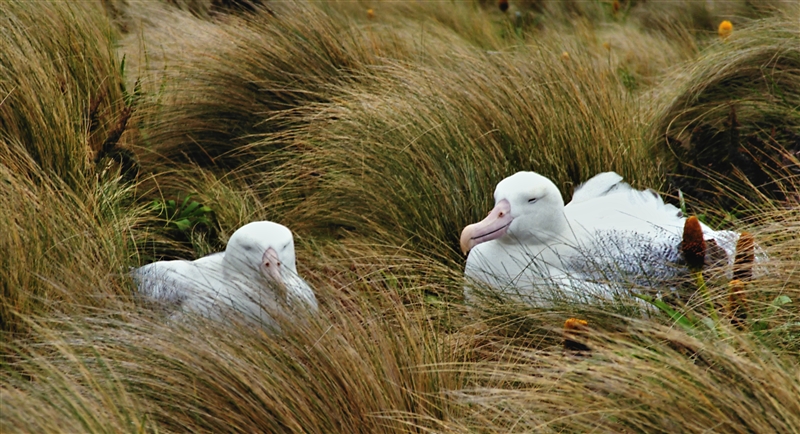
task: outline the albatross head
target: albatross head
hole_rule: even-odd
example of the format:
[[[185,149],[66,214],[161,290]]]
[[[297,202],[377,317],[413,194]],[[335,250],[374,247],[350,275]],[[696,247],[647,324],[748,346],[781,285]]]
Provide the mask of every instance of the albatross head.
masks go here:
[[[258,281],[265,278],[281,285],[290,277],[296,274],[295,253],[292,232],[283,225],[267,221],[251,222],[237,230],[231,237],[226,248],[224,260],[229,269],[239,274],[247,281]]]
[[[465,254],[478,244],[497,239],[503,240],[508,239],[514,242],[543,242],[559,234],[565,223],[563,198],[554,183],[547,178],[534,172],[519,172],[502,180],[497,186],[494,194],[495,206],[484,220],[464,228],[461,235],[461,248]]]

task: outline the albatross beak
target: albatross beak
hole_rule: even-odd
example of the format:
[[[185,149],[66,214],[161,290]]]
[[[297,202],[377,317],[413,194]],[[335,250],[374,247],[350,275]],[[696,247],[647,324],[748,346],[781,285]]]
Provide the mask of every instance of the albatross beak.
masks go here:
[[[281,273],[281,269],[282,265],[279,259],[277,251],[273,248],[268,248],[263,256],[263,263],[266,269],[267,275],[275,281],[276,283],[281,284],[283,280]]]
[[[462,232],[460,241],[462,252],[466,255],[475,245],[502,237],[506,232],[513,219],[510,213],[510,203],[504,199],[497,203],[493,209],[485,219],[477,223],[465,227]]]

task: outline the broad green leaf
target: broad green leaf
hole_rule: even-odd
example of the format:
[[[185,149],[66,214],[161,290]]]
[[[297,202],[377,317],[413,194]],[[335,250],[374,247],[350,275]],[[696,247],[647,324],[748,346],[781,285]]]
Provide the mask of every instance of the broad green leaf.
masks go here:
[[[187,219],[181,219],[172,222],[177,228],[183,231],[188,230],[191,226],[191,222]]]
[[[771,302],[772,306],[778,307],[783,306],[783,305],[792,303],[792,302],[791,298],[785,295],[782,295],[777,297]]]
[[[184,199],[181,205],[181,208],[185,208],[189,202],[193,195],[192,194],[188,194]]]
[[[182,210],[181,215],[187,216],[192,214],[196,209],[200,207],[200,206],[199,202],[193,201],[186,207]]]

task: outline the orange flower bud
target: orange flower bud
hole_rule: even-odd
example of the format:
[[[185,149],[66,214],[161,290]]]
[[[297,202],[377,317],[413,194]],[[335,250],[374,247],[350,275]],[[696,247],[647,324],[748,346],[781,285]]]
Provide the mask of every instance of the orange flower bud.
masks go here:
[[[581,330],[585,328],[588,324],[587,320],[583,320],[575,318],[570,318],[565,321],[564,326],[565,330]]]
[[[577,333],[575,332],[581,332],[586,331],[588,323],[587,321],[575,318],[570,318],[565,321],[564,327],[565,329],[564,349],[568,351],[581,352],[589,351],[590,349],[586,344],[579,342],[573,339]]]
[[[733,30],[733,26],[731,22],[727,20],[723,20],[720,24],[718,28],[718,32],[719,36],[723,39],[725,39],[730,36]]]

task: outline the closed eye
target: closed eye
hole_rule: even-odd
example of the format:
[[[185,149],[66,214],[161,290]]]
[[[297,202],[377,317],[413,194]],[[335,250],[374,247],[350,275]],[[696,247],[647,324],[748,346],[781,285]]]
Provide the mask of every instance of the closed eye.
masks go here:
[[[528,203],[533,203],[538,199],[536,198],[532,198],[528,200]]]

